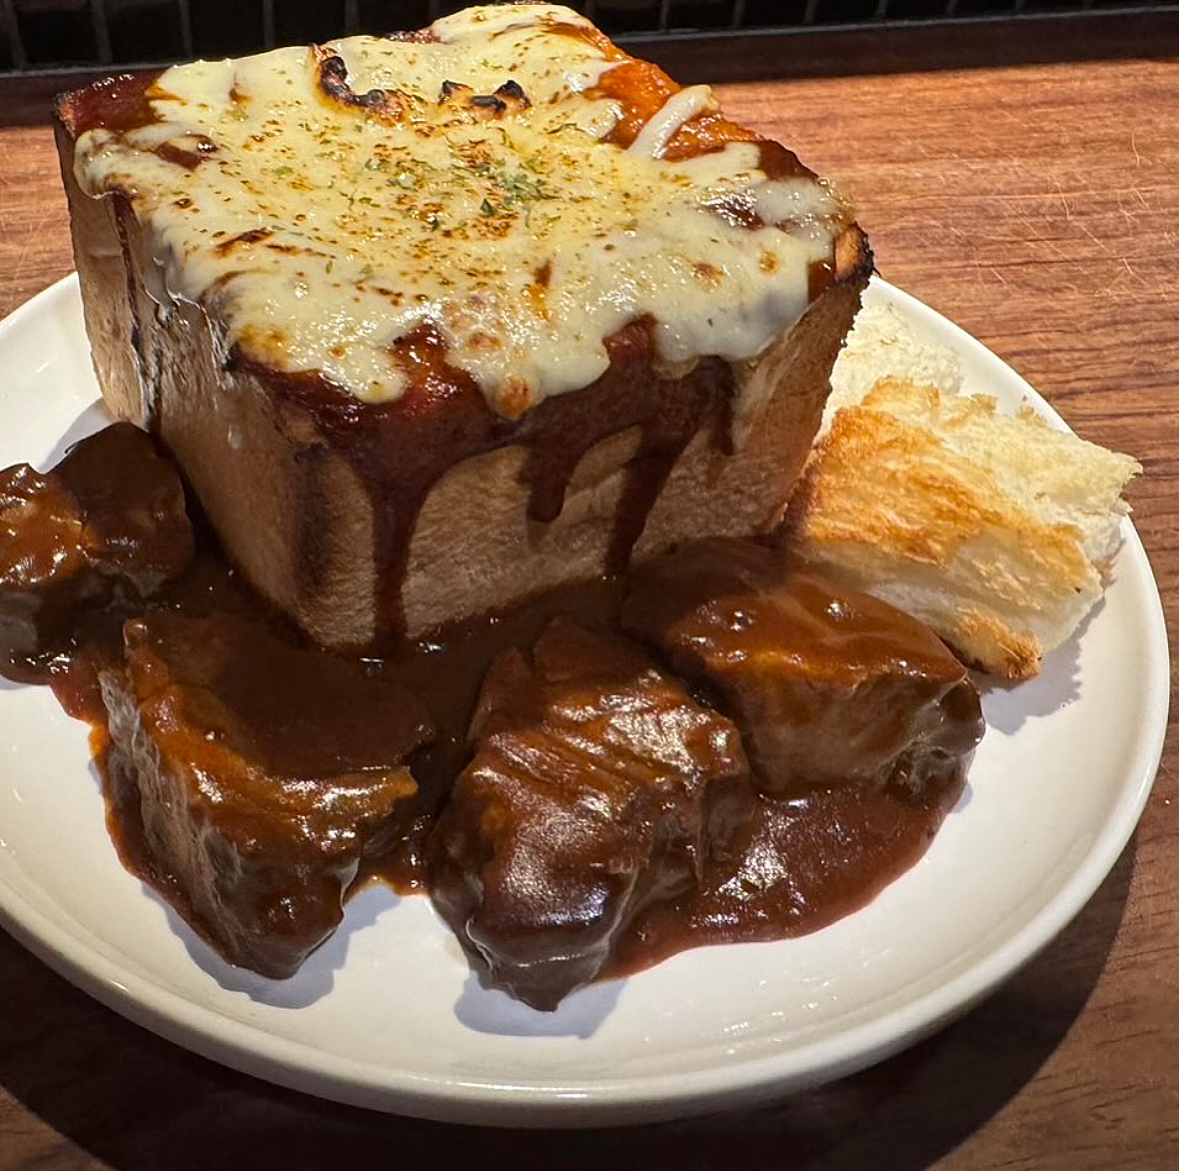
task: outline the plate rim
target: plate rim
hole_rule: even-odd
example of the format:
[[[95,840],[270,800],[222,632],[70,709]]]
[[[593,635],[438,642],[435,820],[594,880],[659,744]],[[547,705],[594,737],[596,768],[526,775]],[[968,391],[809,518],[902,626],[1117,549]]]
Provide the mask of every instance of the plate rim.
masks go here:
[[[1122,551],[1146,586],[1141,624],[1149,651],[1145,703],[1138,736],[1116,803],[1085,854],[1054,895],[1030,920],[977,962],[923,995],[825,1038],[687,1072],[672,1080],[652,1075],[594,1080],[591,1084],[496,1084],[381,1068],[236,1020],[227,1033],[223,1014],[121,966],[47,916],[0,877],[0,925],[50,968],[110,1009],[182,1047],[263,1080],[347,1104],[443,1121],[498,1125],[577,1127],[660,1120],[708,1111],[736,1102],[755,1103],[851,1074],[913,1044],[971,1008],[1033,958],[1073,920],[1109,874],[1138,824],[1161,761],[1169,714],[1170,660],[1165,618],[1157,581],[1138,533],[1127,517],[1121,523]],[[970,349],[1001,367],[1037,408],[1057,426],[1068,429],[1062,417],[1014,369],[972,335],[911,294],[874,275],[872,292],[947,337],[953,347]],[[76,272],[42,290],[0,321],[0,344],[45,311],[80,298]]]

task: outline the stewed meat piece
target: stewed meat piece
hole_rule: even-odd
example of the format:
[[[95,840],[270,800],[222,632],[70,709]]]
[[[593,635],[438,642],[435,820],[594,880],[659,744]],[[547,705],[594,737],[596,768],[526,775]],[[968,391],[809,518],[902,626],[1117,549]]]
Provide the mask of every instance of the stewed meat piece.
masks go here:
[[[892,784],[915,793],[931,780],[946,776],[974,749],[984,730],[979,698],[962,665],[926,626],[886,603],[786,564],[778,552],[751,542],[715,539],[691,544],[638,570],[623,610],[624,627],[660,648],[675,671],[706,691],[741,726],[759,785],[769,794],[791,794],[815,785]]]
[[[491,982],[537,1008],[552,1009],[567,993],[599,976],[620,933],[639,911],[656,901],[672,898],[695,884],[709,855],[723,851],[748,813],[752,798],[739,732],[730,721],[698,703],[635,645],[592,633],[560,617],[550,624],[528,655],[513,649],[496,660],[486,678],[471,726],[476,755],[459,779],[430,840],[430,885],[435,904]]]
[[[149,435],[129,424],[119,423],[79,442],[52,471],[41,474],[25,463],[0,471],[0,673],[21,681],[43,682],[54,659],[72,646],[78,621],[111,606],[133,609],[140,599],[183,571],[193,557],[193,533],[185,511],[183,487],[175,468],[157,454]]]
[[[128,859],[231,962],[274,978],[289,977],[341,921],[343,898],[363,859],[404,830],[402,810],[416,786],[403,761],[432,734],[424,707],[400,685],[367,674],[361,666],[323,652],[291,646],[260,625],[226,613],[198,619],[157,611],[127,622],[125,670],[104,672],[101,679],[112,741],[108,765]]]

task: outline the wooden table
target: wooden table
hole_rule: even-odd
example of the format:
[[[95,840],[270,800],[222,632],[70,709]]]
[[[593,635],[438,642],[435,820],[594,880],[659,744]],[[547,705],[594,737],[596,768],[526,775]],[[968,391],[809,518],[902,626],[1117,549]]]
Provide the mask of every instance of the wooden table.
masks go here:
[[[110,1167],[125,1171],[369,1165],[552,1167],[807,1168],[816,1171],[1031,1168],[1041,1171],[1164,1171],[1179,1165],[1179,757],[1173,735],[1138,834],[1092,901],[1053,945],[989,1001],[940,1035],[874,1070],[754,1113],[648,1128],[569,1135],[466,1130],[364,1113],[272,1088],[187,1054],[96,1005],[0,934],[0,1170]],[[1089,43],[1085,62],[986,66],[979,61],[1045,56],[993,33],[920,35],[933,71],[856,72],[726,87],[722,97],[736,116],[783,139],[856,199],[883,274],[955,320],[1026,375],[1084,436],[1138,455],[1147,472],[1133,493],[1136,520],[1174,623],[1179,555],[1179,63],[1179,24],[1159,18],[1127,40]],[[0,310],[7,312],[72,267],[49,130],[36,126],[0,131]],[[880,52],[860,63],[904,62],[906,43],[880,35]],[[791,51],[809,74],[821,56]]]

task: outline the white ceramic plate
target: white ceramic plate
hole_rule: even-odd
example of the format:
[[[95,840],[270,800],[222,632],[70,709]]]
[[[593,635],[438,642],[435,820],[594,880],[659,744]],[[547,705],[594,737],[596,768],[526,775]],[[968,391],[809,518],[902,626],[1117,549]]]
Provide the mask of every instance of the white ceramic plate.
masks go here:
[[[968,791],[921,862],[862,911],[817,934],[796,941],[699,949],[629,979],[573,994],[554,1014],[540,1014],[476,984],[456,944],[423,897],[400,900],[384,890],[368,890],[350,904],[343,929],[290,982],[272,982],[225,966],[154,894],[121,869],[109,840],[85,727],[63,715],[48,690],[0,683],[0,922],[50,965],[116,1011],[206,1056],[275,1082],[350,1103],[449,1120],[518,1125],[581,1125],[662,1118],[766,1098],[843,1075],[887,1056],[961,1013],[1045,945],[1086,902],[1114,863],[1141,813],[1159,760],[1166,718],[1169,667],[1161,604],[1143,549],[1128,521],[1112,587],[1079,638],[1050,657],[1037,681],[986,695],[988,731],[971,771]],[[49,289],[0,325],[0,467],[26,459],[46,466],[70,443],[102,424],[73,277]],[[1025,396],[1056,418],[1017,375],[970,337],[907,295],[876,281],[869,296],[894,301],[922,334],[955,347],[964,362],[967,390],[987,390],[1010,404]]]

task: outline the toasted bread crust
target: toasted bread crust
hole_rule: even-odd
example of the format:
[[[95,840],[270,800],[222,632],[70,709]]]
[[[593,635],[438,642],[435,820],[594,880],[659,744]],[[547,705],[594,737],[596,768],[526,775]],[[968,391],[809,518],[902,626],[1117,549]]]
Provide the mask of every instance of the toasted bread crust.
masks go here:
[[[1043,655],[1065,641],[1102,593],[1102,574],[1116,545],[1117,521],[1126,512],[1119,493],[1139,468],[1135,461],[1049,429],[1027,409],[1013,418],[997,414],[993,399],[939,394],[939,390],[888,377],[879,381],[861,405],[841,409],[812,457],[787,519],[786,538],[800,555],[834,577],[872,593],[925,621],[972,666],[1017,680],[1037,674]]]

